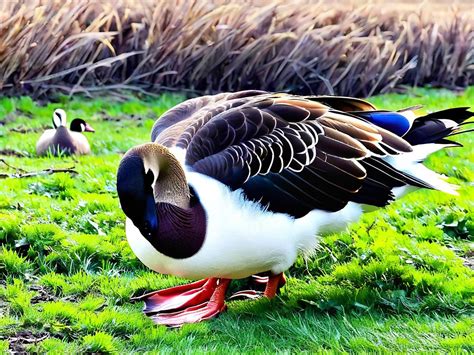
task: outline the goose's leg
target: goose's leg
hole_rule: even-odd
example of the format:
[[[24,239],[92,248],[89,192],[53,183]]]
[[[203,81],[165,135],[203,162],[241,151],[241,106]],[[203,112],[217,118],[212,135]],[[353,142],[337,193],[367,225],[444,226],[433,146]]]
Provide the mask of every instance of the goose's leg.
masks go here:
[[[218,279],[212,278],[208,278],[191,283],[156,291],[137,297],[132,298],[133,301],[144,301],[145,305],[144,306],[143,312],[150,316],[159,312],[169,312],[182,310],[202,303],[209,300],[214,292]]]
[[[215,317],[226,309],[225,300],[226,291],[230,283],[230,279],[208,279],[211,280],[215,280],[215,286],[211,295],[208,300],[202,303],[188,307],[188,308],[173,312],[161,312],[151,316],[151,318],[155,323],[172,327],[178,327],[186,323],[194,323],[211,318]]]
[[[281,274],[273,275],[269,276],[268,279],[264,293],[264,296],[270,299],[274,298],[280,286],[279,286],[282,281],[286,282],[285,278],[282,272]]]
[[[270,282],[272,283],[271,287],[274,287],[273,283],[277,280],[277,284],[276,288],[275,293],[282,287],[286,284],[286,279],[283,273],[276,275],[265,276],[257,275],[252,275],[253,281],[258,285],[265,285],[265,290],[266,290]],[[263,292],[258,290],[251,289],[239,291],[233,294],[228,298],[232,300],[235,299],[257,299],[267,295]]]

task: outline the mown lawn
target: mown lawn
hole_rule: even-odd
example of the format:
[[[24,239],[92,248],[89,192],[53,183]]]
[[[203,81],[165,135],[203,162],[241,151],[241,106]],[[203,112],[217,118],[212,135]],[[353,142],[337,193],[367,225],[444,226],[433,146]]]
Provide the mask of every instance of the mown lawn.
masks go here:
[[[119,206],[115,188],[115,172],[121,156],[129,147],[148,140],[153,121],[167,109],[183,99],[179,96],[164,95],[159,98],[142,100],[133,98],[120,102],[112,98],[75,98],[70,101],[60,97],[55,103],[33,102],[29,97],[0,99],[0,174],[20,173],[11,167],[34,171],[50,168],[74,168],[77,174],[61,173],[24,178],[4,178],[0,180],[0,336],[0,352],[8,349],[38,352],[74,353],[80,351],[113,353],[155,351],[169,352],[212,351],[224,352],[325,350],[340,351],[474,351],[474,274],[472,270],[474,254],[474,134],[457,137],[466,146],[440,152],[429,158],[428,165],[449,176],[451,181],[462,185],[459,198],[429,190],[412,193],[388,208],[366,215],[346,232],[322,237],[321,249],[309,260],[300,259],[288,273],[289,281],[275,300],[237,301],[229,303],[229,311],[215,320],[171,330],[156,326],[141,313],[142,304],[130,304],[129,297],[187,281],[150,272],[132,254],[124,236],[124,216]],[[70,117],[84,117],[97,131],[88,135],[93,151],[93,156],[73,158],[35,158],[35,143],[43,129],[50,126],[52,110],[58,107],[65,108]],[[462,94],[424,89],[412,91],[406,95],[384,95],[369,100],[380,106],[395,109],[422,103],[430,111],[449,107],[474,105],[474,86]]]

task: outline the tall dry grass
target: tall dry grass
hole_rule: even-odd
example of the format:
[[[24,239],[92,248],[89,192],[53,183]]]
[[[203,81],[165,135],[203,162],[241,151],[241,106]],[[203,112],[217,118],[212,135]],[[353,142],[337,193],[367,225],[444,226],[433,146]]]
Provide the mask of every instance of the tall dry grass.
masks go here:
[[[59,90],[68,93],[84,92],[91,94],[99,90],[130,89],[151,92],[166,90],[181,90],[199,93],[253,88],[300,93],[334,94],[364,96],[387,91],[404,84],[461,87],[474,83],[474,35],[471,6],[458,10],[441,5],[415,7],[406,5],[388,6],[378,3],[370,6],[358,5],[331,5],[306,1],[288,2],[273,0],[231,2],[223,1],[111,0],[94,1],[82,0],[31,0],[20,2],[6,0],[0,3],[0,87],[4,93],[43,95]]]

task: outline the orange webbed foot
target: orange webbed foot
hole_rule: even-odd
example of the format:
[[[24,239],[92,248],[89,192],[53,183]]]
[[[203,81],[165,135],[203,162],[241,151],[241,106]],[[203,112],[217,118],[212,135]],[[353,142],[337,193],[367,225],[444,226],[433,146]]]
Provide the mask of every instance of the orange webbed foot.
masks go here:
[[[145,302],[144,313],[149,316],[155,323],[172,327],[178,327],[186,323],[193,323],[215,317],[226,309],[225,300],[225,296],[230,280],[228,279],[209,278],[186,285],[179,286],[157,291],[135,298],[135,300],[142,300]]]

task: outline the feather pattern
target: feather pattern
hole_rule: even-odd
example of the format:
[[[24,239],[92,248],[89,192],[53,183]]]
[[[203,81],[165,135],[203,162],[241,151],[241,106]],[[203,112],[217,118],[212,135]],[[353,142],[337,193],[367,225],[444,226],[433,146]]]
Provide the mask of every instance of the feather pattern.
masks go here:
[[[315,209],[330,211],[339,211],[351,201],[379,206],[385,205],[393,199],[392,188],[408,185],[431,188],[430,184],[395,168],[386,162],[383,158],[411,152],[413,147],[401,135],[406,134],[410,137],[417,133],[409,132],[411,125],[403,114],[376,110],[374,106],[362,100],[342,97],[304,97],[255,91],[235,92],[189,100],[169,111],[154,125],[152,136],[154,141],[168,147],[178,147],[185,151],[184,164],[191,170],[211,177],[227,185],[233,190],[242,189],[249,199],[261,202],[271,211],[287,213],[296,217],[300,217]]]
[[[424,158],[435,151],[455,144],[446,138],[463,131],[458,130],[472,114],[463,108],[444,111],[417,118],[412,111],[417,108],[405,109],[393,115],[381,113],[386,124],[377,125],[370,121],[382,112],[363,100],[341,97],[305,97],[254,91],[235,92],[189,100],[168,111],[154,126],[151,138],[158,144],[148,143],[131,149],[123,159],[118,172],[117,187],[122,206],[127,216],[127,237],[134,252],[149,267],[156,271],[191,278],[206,277],[239,278],[266,271],[278,274],[287,269],[295,260],[298,253],[312,253],[318,242],[316,235],[343,229],[351,222],[356,221],[368,206],[383,206],[413,187],[435,188],[455,195],[457,188],[421,164]],[[177,178],[170,178],[169,166],[174,167]],[[181,184],[179,189],[172,189],[173,181]],[[180,200],[175,199],[180,190],[184,191]]]

